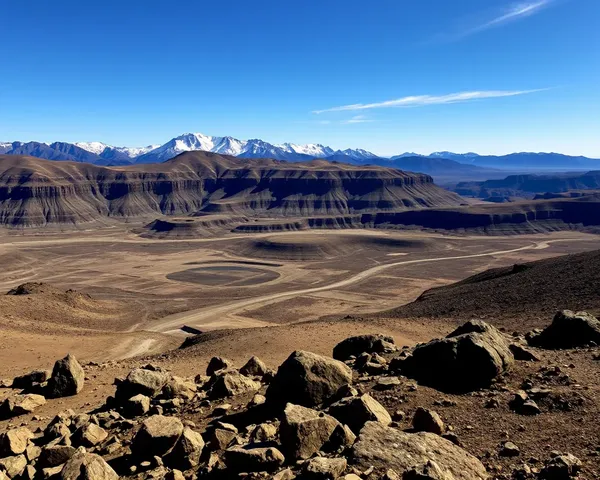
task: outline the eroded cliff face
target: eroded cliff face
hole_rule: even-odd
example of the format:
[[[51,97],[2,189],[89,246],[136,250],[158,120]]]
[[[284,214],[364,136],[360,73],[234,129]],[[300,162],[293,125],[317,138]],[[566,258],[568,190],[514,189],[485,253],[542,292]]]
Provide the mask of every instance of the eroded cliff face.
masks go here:
[[[13,226],[40,226],[50,224],[81,224],[109,218],[154,218],[158,215],[175,215],[180,216],[222,213],[255,216],[279,216],[344,215],[353,213],[395,211],[427,207],[449,207],[461,204],[460,196],[435,186],[430,176],[379,167],[361,167],[323,162],[295,164],[270,160],[247,160],[203,152],[191,152],[159,165],[141,165],[130,167],[103,167],[71,162],[51,162],[30,157],[0,156],[0,223]]]

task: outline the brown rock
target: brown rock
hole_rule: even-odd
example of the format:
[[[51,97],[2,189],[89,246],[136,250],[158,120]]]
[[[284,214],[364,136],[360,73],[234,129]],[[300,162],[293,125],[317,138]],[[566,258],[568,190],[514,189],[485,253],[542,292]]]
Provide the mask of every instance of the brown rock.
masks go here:
[[[358,434],[366,422],[371,421],[376,421],[381,423],[386,426],[391,424],[392,420],[390,415],[383,406],[367,393],[359,397],[349,397],[341,400],[331,405],[327,412],[343,424],[348,425],[355,434]]]
[[[317,457],[310,460],[304,464],[303,473],[305,479],[324,480],[337,479],[345,470],[347,466],[347,462],[345,458],[335,458]]]
[[[414,415],[412,424],[413,428],[416,432],[428,432],[440,435],[445,432],[445,425],[438,413],[432,410],[418,407]]]
[[[185,470],[196,467],[199,463],[204,446],[204,441],[201,435],[191,429],[186,427],[183,432],[172,451],[168,456],[166,462],[169,466]]]
[[[155,415],[146,419],[142,424],[142,426],[134,438],[131,447],[132,452],[138,457],[147,458],[151,458],[155,456],[162,456],[169,452],[176,444],[183,432],[184,428],[182,423],[178,418],[159,415]]]
[[[119,477],[116,473],[106,462],[103,458],[95,454],[87,453],[83,450],[78,450],[69,460],[65,465],[61,472],[61,480],[118,480]]]
[[[225,461],[228,471],[237,472],[252,472],[273,471],[280,467],[286,461],[283,455],[277,448],[252,448],[232,447],[225,451]]]
[[[20,427],[18,428],[12,429],[0,434],[0,457],[12,456],[21,454],[25,452],[31,439],[33,439],[34,435],[27,427]]]
[[[257,357],[253,355],[248,361],[240,370],[240,373],[247,376],[263,376],[267,373],[268,369],[264,362]]]
[[[27,461],[25,455],[18,455],[16,456],[11,456],[3,458],[0,458],[0,471],[4,470],[7,476],[11,479],[17,477],[23,473],[27,465]]]
[[[85,375],[83,369],[74,356],[70,354],[64,358],[56,362],[47,386],[46,390],[48,398],[57,398],[75,395],[81,392],[84,386],[85,380]]]

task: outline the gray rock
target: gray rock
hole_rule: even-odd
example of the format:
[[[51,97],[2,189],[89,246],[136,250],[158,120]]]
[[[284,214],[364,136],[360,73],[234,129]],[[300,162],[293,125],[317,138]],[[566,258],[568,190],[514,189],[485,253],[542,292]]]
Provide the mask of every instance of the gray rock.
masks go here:
[[[127,400],[139,394],[144,395],[148,397],[153,398],[159,394],[169,379],[169,375],[164,372],[137,368],[130,372],[126,378],[117,387],[116,394],[116,398],[121,401]]]
[[[559,455],[548,461],[540,472],[539,478],[543,480],[570,480],[576,478],[582,467],[582,463],[578,458],[571,454],[567,454],[563,455]]]
[[[182,423],[178,418],[159,415],[155,415],[146,419],[142,424],[142,426],[134,438],[131,447],[132,453],[141,458],[151,458],[155,456],[162,456],[168,453],[176,444],[183,432],[184,428]]]
[[[83,389],[85,381],[85,375],[81,366],[73,355],[69,354],[64,358],[56,362],[47,386],[46,390],[48,398],[57,398],[76,395]]]
[[[244,366],[240,369],[240,373],[247,376],[264,376],[268,371],[266,364],[256,356],[252,356]]]
[[[499,453],[501,456],[508,457],[512,457],[519,456],[520,452],[520,451],[519,447],[512,442],[508,441],[503,444],[501,448]]]
[[[331,405],[328,410],[328,413],[342,423],[348,425],[355,434],[358,434],[367,421],[375,421],[387,426],[392,423],[392,418],[383,406],[368,394],[365,394],[359,397],[349,397],[341,400]]]
[[[345,458],[335,458],[317,457],[310,460],[304,464],[303,473],[303,478],[318,480],[334,480],[340,477],[340,476],[345,470],[347,466],[347,462]]]
[[[350,463],[364,470],[372,466],[382,472],[390,468],[398,472],[403,472],[412,468],[416,465],[433,461],[442,469],[451,473],[458,480],[479,480],[488,478],[485,468],[479,460],[454,444],[437,435],[429,433],[408,433],[384,426],[376,422],[368,422],[362,430],[356,442],[352,448]]]
[[[79,450],[72,456],[64,466],[60,474],[62,480],[118,480],[119,476],[116,473],[104,459],[97,454],[87,453],[83,450]]]
[[[333,358],[343,361],[347,360],[352,356],[357,357],[363,353],[381,353],[395,350],[393,337],[377,334],[372,334],[370,335],[363,335],[350,337],[337,344],[333,350]]]
[[[457,329],[445,338],[437,339],[425,344],[417,346],[411,355],[400,363],[402,373],[422,383],[444,391],[470,391],[487,386],[500,374],[508,370],[515,360],[507,342],[498,330],[482,321],[473,320],[467,323]]]
[[[211,376],[217,372],[221,370],[229,369],[233,365],[231,361],[225,358],[221,357],[213,357],[209,362],[206,371],[206,376]]]
[[[284,411],[280,427],[280,439],[283,451],[289,460],[305,459],[309,458],[323,447],[329,440],[333,432],[340,423],[332,417],[328,415],[321,414],[315,410],[297,405],[288,404]]]
[[[226,450],[224,454],[225,461],[228,471],[237,472],[254,472],[273,471],[278,469],[286,461],[283,455],[277,448],[251,448],[233,447]]]
[[[268,402],[284,405],[289,402],[308,407],[319,405],[333,397],[340,388],[352,382],[352,373],[349,367],[342,362],[305,351],[294,351],[279,368],[267,391],[266,395]]]
[[[434,411],[420,407],[418,407],[414,415],[412,424],[413,428],[416,432],[428,432],[440,435],[444,434],[445,428],[444,423],[438,413]]]
[[[585,312],[579,312],[575,313],[569,310],[557,312],[551,324],[540,333],[536,335],[532,335],[527,339],[530,345],[538,346],[544,348],[571,348],[588,345],[591,341],[600,345],[600,321],[593,316]]]
[[[230,371],[216,376],[215,380],[211,380],[212,385],[209,392],[209,397],[215,399],[230,397],[260,390],[261,384],[243,375],[236,371]]]

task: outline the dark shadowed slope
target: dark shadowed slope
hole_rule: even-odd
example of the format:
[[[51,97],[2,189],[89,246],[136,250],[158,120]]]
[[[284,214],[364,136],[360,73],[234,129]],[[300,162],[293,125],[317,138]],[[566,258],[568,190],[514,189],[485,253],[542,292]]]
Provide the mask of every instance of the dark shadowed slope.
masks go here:
[[[522,331],[547,324],[557,310],[568,309],[579,311],[584,310],[597,314],[600,310],[600,249],[594,251],[548,259],[502,268],[488,270],[451,285],[427,290],[414,302],[399,308],[378,314],[387,317],[439,317],[455,319],[459,322],[473,318],[483,318],[497,325]]]

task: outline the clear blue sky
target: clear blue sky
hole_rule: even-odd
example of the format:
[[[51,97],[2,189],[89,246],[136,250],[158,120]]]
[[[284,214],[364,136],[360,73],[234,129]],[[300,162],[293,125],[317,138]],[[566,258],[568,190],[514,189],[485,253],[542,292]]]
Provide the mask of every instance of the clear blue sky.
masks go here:
[[[440,150],[504,153],[514,151],[554,151],[600,157],[600,0],[417,0],[332,1],[262,0],[197,1],[193,0],[0,0],[2,31],[0,46],[0,140],[95,141],[131,146],[162,143],[184,132],[262,139],[270,142],[321,143],[338,148],[361,147],[383,155],[412,151],[423,153]]]

